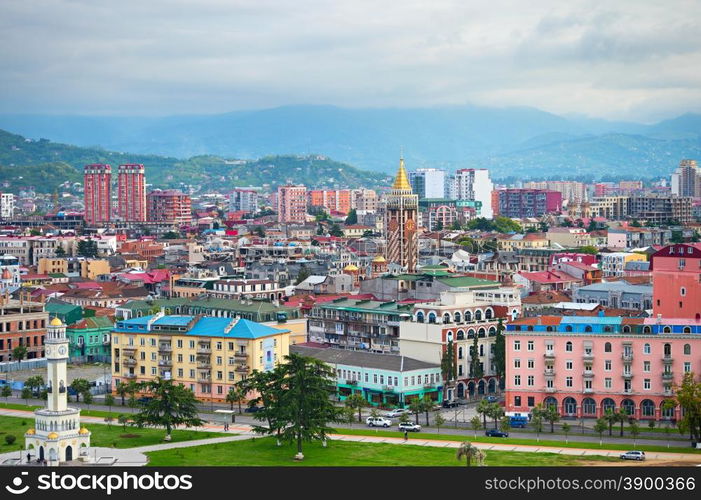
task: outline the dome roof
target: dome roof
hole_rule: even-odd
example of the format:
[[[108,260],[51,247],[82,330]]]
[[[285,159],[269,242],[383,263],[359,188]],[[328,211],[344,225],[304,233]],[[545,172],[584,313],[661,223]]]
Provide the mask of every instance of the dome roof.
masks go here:
[[[34,428],[31,428],[26,431],[26,435],[35,435],[35,433],[36,433]]]
[[[55,317],[51,320],[50,325],[51,326],[63,326],[63,322],[57,317]]]
[[[377,263],[383,263],[387,262],[386,259],[381,255],[377,255],[372,261],[372,262]]]
[[[59,436],[56,432],[52,432],[47,435],[48,439],[57,439]]]
[[[358,271],[359,269],[358,267],[352,264],[348,264],[343,270],[343,271],[352,272]]]
[[[81,427],[79,431],[79,434],[83,435],[90,434],[90,431],[84,427]]]

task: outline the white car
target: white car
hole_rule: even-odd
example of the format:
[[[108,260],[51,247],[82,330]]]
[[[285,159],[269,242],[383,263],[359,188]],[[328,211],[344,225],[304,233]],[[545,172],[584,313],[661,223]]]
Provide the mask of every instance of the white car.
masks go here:
[[[409,422],[405,422],[407,423],[400,423],[398,426],[398,430],[400,431],[417,432],[421,431],[421,425]]]
[[[408,412],[408,410],[400,408],[399,408],[388,411],[384,415],[384,417],[389,418],[396,418],[402,415],[403,414]]]
[[[370,427],[383,427],[387,428],[392,425],[391,421],[383,417],[368,417],[366,420],[366,424]]]

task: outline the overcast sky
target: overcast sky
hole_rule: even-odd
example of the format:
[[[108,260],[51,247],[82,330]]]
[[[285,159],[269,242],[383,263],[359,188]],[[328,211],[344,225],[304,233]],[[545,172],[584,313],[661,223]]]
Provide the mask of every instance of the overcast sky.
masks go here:
[[[697,26],[701,16],[701,1],[666,0],[566,1],[377,0],[1,0],[0,11],[0,112],[95,114],[154,114],[211,113],[294,104],[328,104],[349,107],[417,107],[458,104],[531,106],[560,114],[578,113],[599,117],[650,122],[689,111],[701,112],[701,37]]]

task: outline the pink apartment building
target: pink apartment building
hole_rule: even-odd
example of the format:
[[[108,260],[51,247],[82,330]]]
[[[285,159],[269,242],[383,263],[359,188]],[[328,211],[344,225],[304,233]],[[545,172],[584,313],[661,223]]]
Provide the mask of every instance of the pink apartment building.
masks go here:
[[[303,223],[306,221],[307,201],[306,187],[303,185],[288,185],[284,186],[279,186],[277,190],[277,202],[278,222],[288,223],[293,222]]]
[[[598,317],[576,316],[572,317],[545,316],[517,319],[506,326],[506,412],[529,412],[536,404],[555,405],[563,416],[582,418],[599,418],[609,409],[624,409],[636,419],[679,419],[679,408],[664,410],[663,403],[674,395],[674,385],[680,383],[685,372],[701,373],[701,322],[682,319]]]

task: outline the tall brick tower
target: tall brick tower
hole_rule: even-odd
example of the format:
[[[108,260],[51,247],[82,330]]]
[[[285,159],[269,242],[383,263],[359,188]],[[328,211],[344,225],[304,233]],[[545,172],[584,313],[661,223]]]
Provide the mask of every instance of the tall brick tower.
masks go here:
[[[84,189],[85,221],[87,225],[109,222],[111,218],[111,166],[107,164],[92,164],[84,166]]]
[[[146,201],[145,178],[145,170],[143,164],[124,164],[119,166],[118,173],[118,215],[121,220],[128,221],[146,221]]]
[[[404,161],[401,157],[398,171],[390,193],[386,197],[385,220],[385,231],[387,243],[387,261],[401,265],[409,273],[415,272],[418,259],[418,223],[418,195],[413,194],[404,165]]]

